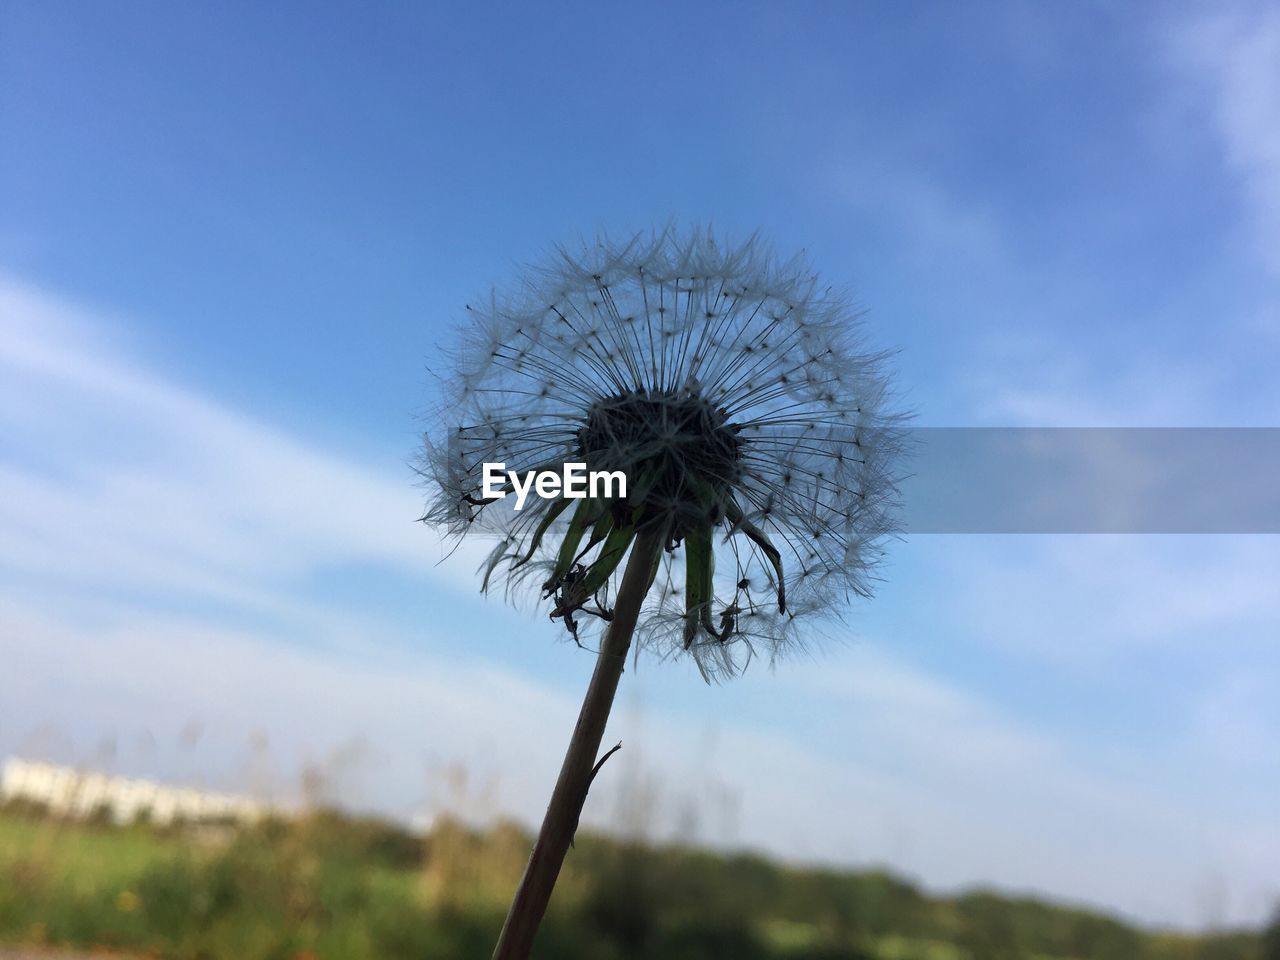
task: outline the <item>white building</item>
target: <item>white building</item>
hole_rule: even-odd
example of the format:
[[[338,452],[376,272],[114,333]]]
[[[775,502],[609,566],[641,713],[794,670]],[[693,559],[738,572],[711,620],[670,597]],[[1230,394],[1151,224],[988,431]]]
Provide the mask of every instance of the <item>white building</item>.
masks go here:
[[[0,782],[0,802],[25,801],[42,806],[55,815],[82,818],[105,812],[116,823],[128,823],[145,816],[153,823],[165,825],[177,822],[253,822],[262,817],[267,809],[248,797],[204,791],[192,788],[169,786],[151,781],[113,776],[11,757],[5,764]]]

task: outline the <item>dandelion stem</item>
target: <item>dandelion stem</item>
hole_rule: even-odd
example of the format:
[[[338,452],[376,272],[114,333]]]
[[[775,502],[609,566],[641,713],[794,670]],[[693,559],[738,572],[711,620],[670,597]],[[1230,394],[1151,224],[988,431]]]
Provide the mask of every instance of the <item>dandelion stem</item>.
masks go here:
[[[535,845],[512,902],[493,956],[495,960],[527,960],[569,846],[572,842],[596,764],[596,758],[652,572],[667,535],[661,527],[643,529],[636,538],[617,593],[614,616],[604,634],[601,650]]]

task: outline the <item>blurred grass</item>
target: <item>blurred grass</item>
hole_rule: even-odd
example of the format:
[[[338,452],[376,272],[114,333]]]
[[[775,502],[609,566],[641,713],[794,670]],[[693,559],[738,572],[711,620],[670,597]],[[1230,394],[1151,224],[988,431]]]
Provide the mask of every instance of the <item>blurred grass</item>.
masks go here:
[[[136,876],[157,859],[189,849],[188,844],[176,838],[167,837],[141,826],[107,830],[94,830],[80,824],[69,824],[51,818],[9,815],[0,817],[0,867],[7,870],[22,864],[40,864],[59,882],[77,885],[87,890],[98,884],[114,887],[127,878]]]
[[[487,957],[529,849],[529,838],[509,823],[480,832],[443,820],[425,837],[416,837],[389,823],[322,812],[222,833],[58,821],[21,810],[0,811],[0,943],[115,949],[127,954],[188,960],[338,960]],[[750,855],[728,856],[679,847],[655,847],[582,835],[570,857],[538,944],[538,958],[807,960],[1264,960],[1258,936],[1246,933],[1200,937],[1149,933],[1086,911],[980,893],[935,899],[890,874],[793,869]]]

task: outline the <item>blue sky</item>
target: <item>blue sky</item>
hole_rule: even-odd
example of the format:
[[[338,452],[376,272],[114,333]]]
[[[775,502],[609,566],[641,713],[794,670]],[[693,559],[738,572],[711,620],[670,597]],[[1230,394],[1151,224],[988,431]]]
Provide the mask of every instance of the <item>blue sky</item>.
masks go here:
[[[7,3],[0,5],[0,637],[9,670],[0,679],[0,749],[286,794],[304,762],[326,767],[335,799],[403,815],[447,800],[441,770],[467,765],[471,808],[535,819],[546,797],[590,663],[538,615],[479,600],[466,556],[439,566],[439,541],[412,522],[420,501],[409,466],[438,355],[463,307],[558,240],[680,219],[765,234],[856,295],[875,345],[896,350],[899,385],[923,425],[1275,425],[1280,386],[1280,15],[1255,5],[662,5],[478,11],[424,6]],[[593,822],[837,863],[886,863],[940,890],[980,883],[1102,905],[1151,922],[1193,926],[1258,920],[1280,894],[1279,736],[1280,543],[1273,537],[955,537],[917,537],[895,547],[885,588],[816,654],[709,689],[688,666],[644,663],[627,679],[614,724],[629,748],[586,814]]]

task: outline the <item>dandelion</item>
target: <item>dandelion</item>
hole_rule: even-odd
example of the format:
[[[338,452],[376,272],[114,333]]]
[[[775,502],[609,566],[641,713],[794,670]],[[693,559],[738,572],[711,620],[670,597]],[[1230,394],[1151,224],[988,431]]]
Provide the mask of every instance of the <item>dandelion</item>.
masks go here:
[[[689,658],[707,680],[731,676],[758,655],[770,661],[801,645],[804,621],[837,614],[850,597],[868,597],[886,539],[895,531],[895,467],[902,442],[880,355],[859,349],[852,310],[798,259],[780,263],[758,239],[723,247],[710,232],[668,230],[559,251],[548,265],[531,272],[519,290],[472,312],[422,462],[433,492],[424,518],[460,540],[484,532],[495,539],[482,570],[485,591],[501,583],[510,597],[541,596],[575,642],[599,645],[598,663],[541,831],[494,957],[526,957],[598,765],[594,761],[616,688],[632,643],[665,658]],[[518,474],[555,470],[570,462],[627,477],[626,496],[531,497],[516,511],[512,497],[484,497],[485,464],[501,463]]]

